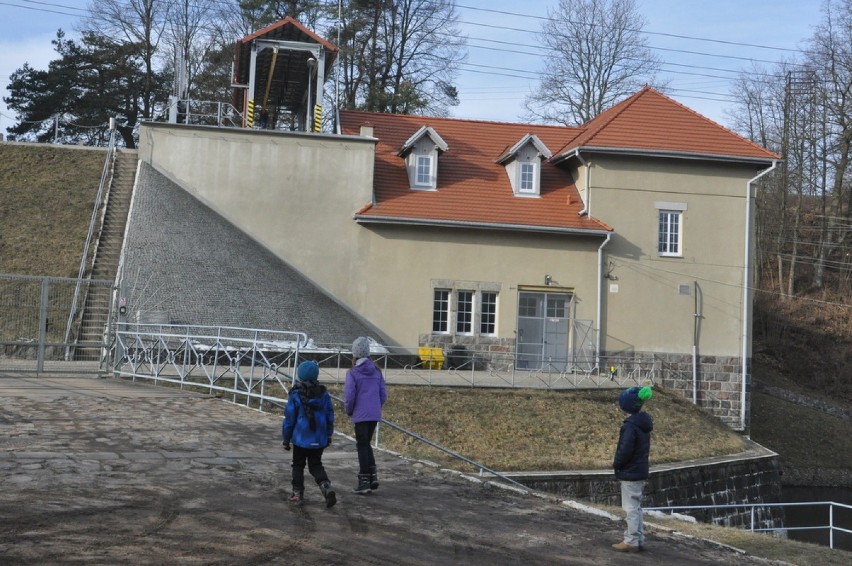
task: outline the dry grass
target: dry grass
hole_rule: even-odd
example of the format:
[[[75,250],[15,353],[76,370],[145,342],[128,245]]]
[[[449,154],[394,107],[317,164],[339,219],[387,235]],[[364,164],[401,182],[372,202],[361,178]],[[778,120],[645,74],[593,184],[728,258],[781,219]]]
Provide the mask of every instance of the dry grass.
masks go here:
[[[752,397],[752,439],[779,453],[782,466],[796,468],[810,468],[814,467],[844,469],[849,469],[852,452],[852,422],[760,393],[755,393]]]
[[[105,151],[78,149],[46,145],[36,146],[2,143],[0,147],[0,210],[0,273],[77,277],[83,248],[105,158]]]
[[[616,405],[617,391],[562,391],[496,390],[440,387],[389,386],[389,398],[383,414],[385,419],[492,469],[503,471],[610,469],[619,429],[625,416]],[[743,452],[745,445],[743,439],[710,416],[671,394],[657,388],[654,398],[646,404],[647,410],[655,420],[651,457],[652,464],[695,459]],[[430,460],[452,468],[471,471],[468,465],[385,425],[381,430],[380,442],[382,446],[415,458]],[[337,420],[341,431],[351,434],[351,426],[345,417]]]

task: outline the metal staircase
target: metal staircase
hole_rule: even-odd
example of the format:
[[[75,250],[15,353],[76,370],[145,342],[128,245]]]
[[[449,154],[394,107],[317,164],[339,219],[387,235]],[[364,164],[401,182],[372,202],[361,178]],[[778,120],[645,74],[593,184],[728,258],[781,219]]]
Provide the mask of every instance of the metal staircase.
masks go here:
[[[128,214],[131,202],[138,159],[137,150],[121,150],[116,153],[109,187],[104,199],[100,228],[94,240],[94,249],[91,269],[88,279],[114,282],[119,264]],[[83,305],[73,359],[80,361],[95,361],[101,358],[105,335],[112,305],[112,290],[85,284],[85,288],[80,295]]]

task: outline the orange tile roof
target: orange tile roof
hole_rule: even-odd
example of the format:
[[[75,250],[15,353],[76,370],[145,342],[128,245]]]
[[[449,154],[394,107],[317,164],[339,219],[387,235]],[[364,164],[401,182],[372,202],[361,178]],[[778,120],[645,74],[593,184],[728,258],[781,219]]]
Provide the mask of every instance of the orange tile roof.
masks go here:
[[[736,161],[770,161],[780,159],[777,155],[714,122],[652,88],[646,86],[634,95],[605,111],[580,127],[580,131],[576,138],[558,151],[562,156],[576,149],[601,149],[634,152],[648,152],[656,154],[684,154]]]
[[[375,159],[374,180],[376,204],[360,209],[357,214],[364,219],[477,226],[504,226],[508,228],[553,231],[606,231],[612,229],[600,221],[579,215],[583,205],[569,171],[546,161],[541,162],[541,198],[515,197],[505,167],[495,162],[499,157],[527,134],[535,134],[552,152],[563,147],[578,134],[576,129],[563,127],[519,124],[351,111],[340,111],[343,134],[358,135],[361,125],[371,125],[378,140]],[[402,145],[423,126],[431,126],[448,145],[448,150],[438,157],[437,191],[410,190],[404,159],[397,154]]]
[[[613,229],[597,219],[579,215],[583,204],[569,171],[558,163],[576,149],[667,156],[682,156],[761,164],[780,157],[684,106],[649,86],[578,128],[349,111],[340,111],[343,134],[359,135],[361,125],[372,125],[377,142],[374,174],[375,204],[367,205],[355,214],[362,220],[499,226],[556,231],[601,231]],[[515,197],[505,167],[496,161],[527,134],[535,134],[555,155],[541,163],[541,198]],[[450,147],[438,157],[438,191],[410,190],[404,159],[397,153],[411,135],[424,126],[431,126]]]

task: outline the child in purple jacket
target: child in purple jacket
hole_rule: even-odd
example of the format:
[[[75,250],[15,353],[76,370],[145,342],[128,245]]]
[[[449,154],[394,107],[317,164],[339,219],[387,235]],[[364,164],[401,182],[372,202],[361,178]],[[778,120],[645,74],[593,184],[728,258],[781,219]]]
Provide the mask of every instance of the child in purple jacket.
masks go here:
[[[358,482],[353,492],[359,494],[367,494],[379,487],[376,465],[370,441],[378,423],[382,418],[382,408],[387,398],[386,385],[382,374],[370,358],[370,343],[367,337],[358,337],[352,344],[353,367],[347,372],[344,387],[344,408],[354,425],[359,465]]]

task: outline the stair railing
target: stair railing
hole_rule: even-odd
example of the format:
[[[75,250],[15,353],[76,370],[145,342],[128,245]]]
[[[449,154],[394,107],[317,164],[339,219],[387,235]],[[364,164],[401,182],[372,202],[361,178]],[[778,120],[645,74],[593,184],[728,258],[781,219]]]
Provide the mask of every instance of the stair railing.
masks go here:
[[[77,280],[67,323],[64,342],[66,346],[65,360],[69,361],[72,355],[71,338],[74,321],[77,315],[79,298],[83,279],[86,274],[87,261],[98,218],[98,213],[103,203],[104,194],[111,171],[115,155],[115,129],[111,129],[105,161],[93,210],[84,247]]]

